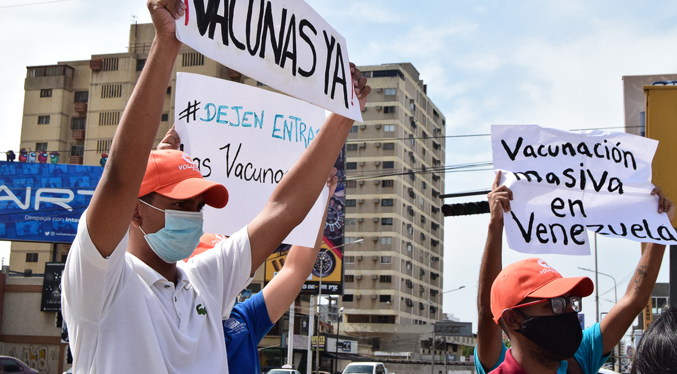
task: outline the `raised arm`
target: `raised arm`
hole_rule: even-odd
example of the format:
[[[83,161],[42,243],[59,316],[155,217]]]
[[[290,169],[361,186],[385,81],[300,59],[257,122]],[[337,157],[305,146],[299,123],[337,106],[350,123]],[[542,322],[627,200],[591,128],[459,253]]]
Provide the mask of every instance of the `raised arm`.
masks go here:
[[[159,127],[166,91],[176,58],[182,44],[175,38],[175,20],[184,14],[185,5],[179,0],[148,0],[147,4],[156,32],[145,66],[130,98],[115,134],[107,163],[100,181],[91,200],[86,218],[90,236],[95,246],[103,257],[108,257],[123,237],[129,227],[150,152]]]
[[[289,305],[293,302],[300,292],[305,281],[311,272],[316,262],[322,241],[327,214],[326,208],[314,248],[303,247],[299,246],[292,246],[287,257],[283,267],[262,291],[269,317],[273,324],[289,309]],[[334,169],[327,183],[329,190],[329,200],[336,188],[337,180]]]
[[[617,345],[638,315],[647,304],[659,273],[666,245],[647,243],[636,269],[634,276],[624,295],[601,322],[600,327],[603,343],[603,353],[607,354]],[[665,197],[660,189],[656,188],[652,191],[652,195],[659,195],[658,213],[667,213],[669,220],[673,221],[675,213],[675,204]]]
[[[260,265],[291,231],[295,227],[301,223],[319,196],[328,175],[336,160],[349,133],[354,121],[332,113],[325,122],[318,135],[281,181],[274,191],[271,197],[263,209],[252,221],[248,226],[252,258],[252,264],[251,275]],[[366,84],[366,78],[360,76],[360,72],[351,62],[351,71],[356,94],[359,99],[360,108],[364,108],[370,89]]]
[[[504,221],[504,212],[510,212],[510,200],[512,200],[512,192],[508,187],[499,185],[502,173],[498,170],[491,191],[488,196],[491,214],[486,244],[482,259],[479,278],[477,307],[478,311],[478,318],[477,351],[478,358],[483,367],[487,370],[491,368],[496,364],[500,357],[502,349],[501,329],[493,320],[490,295],[493,282],[502,269],[502,241]]]

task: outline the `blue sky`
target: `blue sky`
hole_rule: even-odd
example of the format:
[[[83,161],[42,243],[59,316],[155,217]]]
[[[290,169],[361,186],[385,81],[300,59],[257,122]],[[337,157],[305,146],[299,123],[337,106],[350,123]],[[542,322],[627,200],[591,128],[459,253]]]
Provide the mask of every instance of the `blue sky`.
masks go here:
[[[568,1],[564,2],[520,1],[338,1],[314,0],[308,2],[347,39],[351,60],[361,65],[403,62],[413,63],[428,86],[428,94],[447,119],[446,135],[489,134],[491,124],[535,124],[563,129],[623,128],[622,75],[677,73],[677,1]],[[150,22],[143,0],[98,1],[70,0],[30,6],[9,7],[43,0],[0,0],[3,52],[0,57],[3,73],[0,77],[0,150],[18,149],[26,66],[52,64],[61,61],[88,59],[91,54],[125,52],[133,14],[141,22]],[[452,289],[464,285],[464,289],[445,295],[443,310],[467,321],[476,321],[476,294],[479,263],[485,240],[488,215],[446,219],[444,289]],[[633,271],[639,256],[639,243],[604,238],[599,241],[599,270],[613,275],[619,283],[619,299],[628,284],[619,282]],[[446,166],[491,161],[491,149],[488,136],[448,138],[446,144]],[[489,188],[493,178],[492,170],[446,174],[447,193]],[[588,275],[576,267],[594,267],[593,257],[542,256],[565,276]],[[588,324],[594,321],[594,298],[586,298],[584,304]],[[600,312],[608,311],[614,296],[612,291],[601,297]],[[505,247],[504,264],[525,258]],[[600,276],[600,291],[613,288],[612,280]],[[665,265],[658,280],[668,281],[667,269]],[[476,197],[452,202],[480,200]]]

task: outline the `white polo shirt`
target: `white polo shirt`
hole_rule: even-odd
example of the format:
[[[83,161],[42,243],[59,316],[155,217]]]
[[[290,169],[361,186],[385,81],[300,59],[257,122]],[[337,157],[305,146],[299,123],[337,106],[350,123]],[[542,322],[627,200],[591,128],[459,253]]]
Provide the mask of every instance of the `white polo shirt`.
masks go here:
[[[103,259],[93,244],[88,232],[85,211],[79,222],[78,232],[68,257],[62,279],[62,307],[69,334],[70,345],[74,360],[75,373],[228,373],[228,369],[222,320],[228,318],[237,294],[250,282],[251,250],[246,227],[219,243],[212,249],[194,257],[187,263],[177,262],[177,287],[136,257],[126,252],[129,235],[125,236],[108,259]]]

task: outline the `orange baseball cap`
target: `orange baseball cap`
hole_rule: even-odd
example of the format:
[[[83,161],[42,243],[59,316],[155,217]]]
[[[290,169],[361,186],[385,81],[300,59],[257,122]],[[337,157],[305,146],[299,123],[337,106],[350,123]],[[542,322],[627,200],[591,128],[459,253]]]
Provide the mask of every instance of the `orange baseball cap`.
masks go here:
[[[564,278],[559,272],[547,264],[544,260],[537,258],[530,258],[510,264],[502,270],[494,281],[491,290],[491,309],[494,321],[498,323],[502,313],[506,309],[513,308],[528,297],[541,299],[558,297],[569,293],[573,296],[587,297],[594,291],[594,285],[591,279],[587,277]]]
[[[177,150],[158,150],[151,152],[139,193],[139,198],[153,192],[174,199],[187,199],[204,194],[206,204],[216,208],[223,208],[228,203],[228,190],[221,184],[206,180],[202,176],[197,165],[195,165],[189,155]]]

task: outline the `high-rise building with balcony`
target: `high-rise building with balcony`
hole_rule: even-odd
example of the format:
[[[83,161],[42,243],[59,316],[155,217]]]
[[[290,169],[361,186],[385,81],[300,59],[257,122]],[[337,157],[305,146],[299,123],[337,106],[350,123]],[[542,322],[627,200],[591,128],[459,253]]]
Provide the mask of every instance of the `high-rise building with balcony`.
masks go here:
[[[363,114],[363,123],[354,125],[346,147],[346,195],[345,228],[346,244],[363,237],[364,243],[345,246],[345,267],[343,305],[345,332],[395,332],[397,326],[430,324],[442,318],[443,219],[439,195],[444,189],[445,139],[445,118],[427,95],[427,87],[419,77],[419,73],[411,63],[360,66],[363,76],[368,77],[372,92]]]

